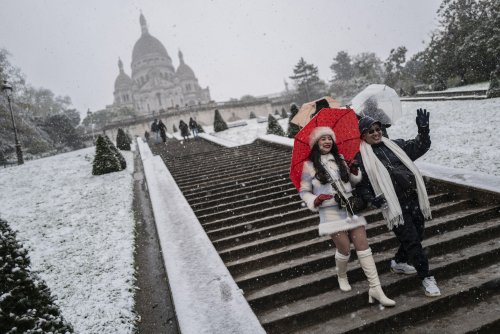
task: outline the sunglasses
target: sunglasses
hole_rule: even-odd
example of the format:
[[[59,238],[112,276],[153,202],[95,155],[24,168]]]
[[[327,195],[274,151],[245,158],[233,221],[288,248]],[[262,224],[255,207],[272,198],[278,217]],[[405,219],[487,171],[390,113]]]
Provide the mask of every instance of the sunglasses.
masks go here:
[[[376,132],[381,132],[381,128],[380,127],[376,127],[372,129],[370,129],[367,131],[370,135]]]

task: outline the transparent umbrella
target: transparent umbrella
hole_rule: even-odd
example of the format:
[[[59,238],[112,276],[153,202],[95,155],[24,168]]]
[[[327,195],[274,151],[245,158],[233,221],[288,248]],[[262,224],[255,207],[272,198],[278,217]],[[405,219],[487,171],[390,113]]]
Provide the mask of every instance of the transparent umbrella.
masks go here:
[[[369,116],[379,121],[385,125],[391,125],[402,116],[402,111],[401,102],[398,95],[395,90],[386,85],[378,84],[372,84],[359,93],[352,99],[351,106],[358,116]]]

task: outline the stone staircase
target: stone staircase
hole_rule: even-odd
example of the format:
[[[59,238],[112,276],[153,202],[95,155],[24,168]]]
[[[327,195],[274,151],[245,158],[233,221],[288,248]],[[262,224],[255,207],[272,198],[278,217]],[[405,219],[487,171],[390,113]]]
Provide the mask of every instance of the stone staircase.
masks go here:
[[[443,294],[438,298],[425,297],[417,276],[396,275],[389,271],[389,263],[398,246],[397,240],[387,229],[378,210],[367,211],[365,215],[368,221],[367,232],[384,290],[389,297],[397,301],[396,308],[386,308],[368,304],[368,285],[353,250],[348,274],[353,290],[346,293],[339,290],[335,274],[334,243],[327,237],[318,237],[317,226],[320,218],[305,207],[288,177],[291,149],[259,141],[234,148],[224,148],[203,140],[182,143],[171,139],[164,145],[151,145],[153,153],[161,155],[213,244],[265,329],[269,333],[309,333],[396,332],[483,333],[500,332],[500,195],[430,179],[427,183],[434,220],[427,222],[424,244],[428,253],[430,265]]]

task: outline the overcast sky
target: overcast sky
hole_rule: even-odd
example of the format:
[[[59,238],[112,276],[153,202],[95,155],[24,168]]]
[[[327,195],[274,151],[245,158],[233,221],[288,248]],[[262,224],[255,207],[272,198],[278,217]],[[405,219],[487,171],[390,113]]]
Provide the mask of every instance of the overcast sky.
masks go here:
[[[185,61],[194,71],[202,87],[209,86],[212,99],[222,101],[248,94],[256,96],[280,92],[301,56],[318,67],[320,76],[325,82],[333,77],[329,67],[338,51],[345,50],[352,55],[367,51],[374,52],[384,61],[391,49],[402,45],[407,46],[409,56],[422,50],[428,42],[431,33],[438,25],[436,12],[442,0],[246,0],[87,0],[83,1],[55,0],[5,0],[0,2],[0,48],[5,48],[11,53],[10,62],[22,70],[31,85],[50,89],[57,95],[70,95],[75,108],[81,111],[102,109],[113,102],[114,82],[118,74],[118,57],[122,59],[126,73],[130,75],[132,50],[141,33],[139,18],[141,10],[147,21],[150,34],[162,41],[176,68],[179,64],[178,49],[183,52]]]

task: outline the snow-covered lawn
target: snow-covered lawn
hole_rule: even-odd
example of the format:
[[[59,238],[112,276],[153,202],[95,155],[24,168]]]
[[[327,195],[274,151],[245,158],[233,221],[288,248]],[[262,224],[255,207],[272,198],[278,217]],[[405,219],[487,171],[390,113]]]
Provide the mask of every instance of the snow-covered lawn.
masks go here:
[[[28,162],[24,165],[0,170],[0,216],[9,222],[10,227],[18,231],[18,240],[28,249],[32,264],[32,269],[37,271],[46,282],[60,307],[63,315],[74,327],[76,333],[132,333],[134,328],[134,270],[133,266],[134,222],[132,209],[133,189],[133,161],[131,152],[123,152],[128,166],[126,170],[99,176],[91,175],[95,147]]]
[[[18,237],[28,250],[34,270],[38,271],[58,300],[63,316],[74,326],[76,333],[134,333],[134,270],[133,266],[134,222],[132,209],[133,191],[133,164],[132,153],[123,151],[128,167],[125,171],[98,176],[91,176],[91,168],[95,147],[28,162],[24,165],[0,170],[0,217],[8,221],[13,229],[18,230]],[[431,112],[431,134],[433,143],[429,152],[419,161],[484,173],[484,177],[488,180],[488,174],[500,176],[500,141],[495,133],[500,127],[500,99],[487,100],[422,102],[403,102],[403,117],[388,130],[392,138],[411,138],[416,135],[415,110],[421,106]],[[267,123],[258,123],[256,119],[251,119],[246,126],[232,128],[214,135],[220,138],[241,144],[251,143],[255,138],[266,133]],[[286,132],[288,119],[282,119],[278,121]],[[212,127],[204,127],[208,133],[214,132]]]
[[[415,124],[416,108],[425,108],[431,113],[430,124],[432,144],[430,151],[418,160],[448,167],[465,169],[478,172],[500,176],[500,140],[497,133],[500,129],[500,98],[495,99],[456,101],[432,101],[402,102],[403,116],[388,131],[391,138],[400,138],[409,139],[415,137],[417,133],[417,128]],[[247,120],[248,126],[232,128],[222,132],[212,134],[217,137],[232,141],[241,144],[251,143],[257,136],[266,134],[267,123],[257,123],[256,119]],[[286,132],[288,125],[288,119],[280,119],[279,123]],[[213,132],[213,127],[204,127],[208,133]]]

